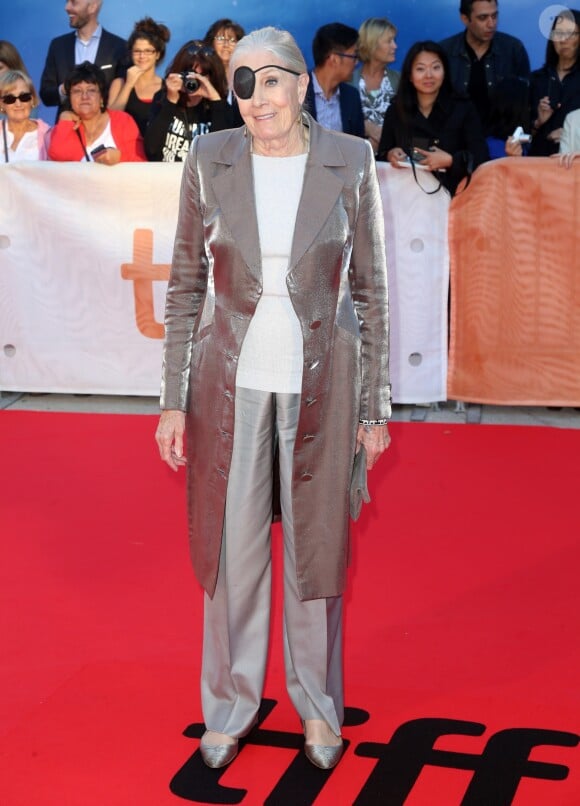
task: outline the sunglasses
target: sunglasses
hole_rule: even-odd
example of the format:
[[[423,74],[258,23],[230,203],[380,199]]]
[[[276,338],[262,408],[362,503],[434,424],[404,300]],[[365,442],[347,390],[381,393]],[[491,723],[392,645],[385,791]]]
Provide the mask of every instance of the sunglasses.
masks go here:
[[[241,66],[235,70],[233,78],[233,89],[238,98],[243,100],[247,100],[251,98],[255,90],[256,78],[255,74],[261,70],[272,68],[278,69],[296,76],[301,75],[297,71],[277,65],[269,64],[254,70],[246,66]]]
[[[203,44],[195,44],[190,46],[187,50],[188,56],[196,56],[201,54],[203,56],[212,56],[216,53],[213,48]]]
[[[18,96],[11,94],[6,95],[1,98],[2,102],[7,105],[12,105],[18,100],[24,103],[31,102],[33,98],[32,93],[28,92],[24,92],[19,94]]]

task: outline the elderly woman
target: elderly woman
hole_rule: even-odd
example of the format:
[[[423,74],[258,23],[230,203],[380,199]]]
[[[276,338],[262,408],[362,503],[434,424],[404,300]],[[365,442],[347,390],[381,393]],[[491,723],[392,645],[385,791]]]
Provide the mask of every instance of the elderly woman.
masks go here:
[[[34,107],[38,105],[38,97],[30,76],[19,70],[9,70],[0,74],[0,112],[5,115],[1,122],[0,162],[9,163],[47,159],[46,145],[45,141],[49,125],[41,119],[31,120],[31,113]]]
[[[359,29],[358,49],[361,65],[355,68],[351,82],[359,90],[365,123],[365,134],[369,139],[376,154],[378,147],[384,116],[398,88],[400,73],[387,66],[395,61],[397,46],[395,40],[397,29],[387,18],[369,18],[363,22]]]
[[[129,114],[116,110],[106,110],[106,81],[103,71],[98,66],[86,61],[74,68],[65,81],[65,89],[72,109],[63,111],[51,133],[48,158],[55,161],[92,161],[107,165],[114,165],[120,162],[146,161],[142,138],[136,123]]]
[[[225,72],[221,61],[213,49],[199,40],[190,40],[181,47],[167,70],[164,89],[156,94],[151,117],[145,136],[145,148],[150,161],[181,162],[185,160],[194,136],[230,127],[232,123],[232,111],[226,100],[227,84]]]
[[[153,96],[162,89],[162,78],[156,72],[157,65],[165,56],[166,44],[170,38],[170,31],[165,25],[156,22],[149,16],[137,22],[128,40],[128,47],[133,64],[128,68],[125,78],[114,78],[109,91],[109,108],[128,112],[134,118],[143,136],[151,115]]]
[[[411,158],[436,175],[452,195],[461,181],[481,163],[488,159],[488,151],[480,121],[474,106],[468,99],[455,93],[452,86],[447,54],[440,45],[432,41],[420,41],[411,46],[404,60],[399,88],[395,100],[386,113],[380,140],[377,159],[389,161],[394,168],[406,166]]]
[[[342,602],[348,553],[349,493],[355,452],[364,446],[369,469],[389,444],[387,422],[390,412],[386,270],[381,202],[371,146],[366,141],[323,129],[302,109],[309,78],[304,59],[291,35],[268,26],[242,38],[230,61],[232,83],[246,127],[196,138],[185,164],[173,261],[167,296],[161,415],[156,436],[162,459],[175,471],[187,461],[191,551],[196,574],[204,589],[204,637],[201,690],[206,731],[201,742],[202,759],[211,767],[222,767],[236,756],[239,738],[251,731],[260,707],[268,648],[271,585],[270,532],[274,467],[278,469],[284,546],[284,636],[286,679],[290,698],[304,725],[306,755],[312,763],[327,770],[337,764],[342,751],[343,692],[342,675]]]

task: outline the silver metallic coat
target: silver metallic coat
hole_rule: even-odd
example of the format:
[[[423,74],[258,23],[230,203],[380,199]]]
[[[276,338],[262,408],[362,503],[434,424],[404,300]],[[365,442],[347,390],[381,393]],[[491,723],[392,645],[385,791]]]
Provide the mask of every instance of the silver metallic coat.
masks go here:
[[[292,492],[298,583],[302,600],[342,594],[348,558],[349,522],[349,488],[359,419],[374,420],[390,417],[390,392],[388,370],[388,308],[382,207],[371,146],[361,139],[326,130],[308,116],[304,118],[310,129],[310,145],[287,278],[288,291],[301,325],[304,343],[302,401],[294,453]],[[192,558],[197,578],[212,597],[217,577],[227,485],[233,443],[236,372],[241,346],[262,291],[261,260],[251,164],[250,138],[242,128],[205,135],[195,140],[184,167],[176,239],[166,303],[166,332],[161,407],[186,411],[189,526]]]

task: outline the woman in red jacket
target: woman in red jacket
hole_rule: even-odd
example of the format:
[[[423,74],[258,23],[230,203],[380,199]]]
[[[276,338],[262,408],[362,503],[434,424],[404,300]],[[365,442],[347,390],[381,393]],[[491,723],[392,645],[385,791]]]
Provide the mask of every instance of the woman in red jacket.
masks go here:
[[[52,131],[48,153],[49,159],[57,161],[92,161],[108,165],[124,162],[146,161],[142,137],[133,118],[126,112],[106,109],[106,84],[104,74],[99,67],[89,62],[84,62],[72,70],[64,84],[69,100],[70,110],[64,111]]]

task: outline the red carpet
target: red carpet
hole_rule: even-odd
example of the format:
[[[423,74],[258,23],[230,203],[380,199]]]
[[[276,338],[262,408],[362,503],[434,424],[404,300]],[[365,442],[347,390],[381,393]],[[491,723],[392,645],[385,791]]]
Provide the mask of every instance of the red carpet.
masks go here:
[[[185,534],[184,479],[161,466],[153,440],[155,417],[0,412],[0,527],[2,531],[0,574],[0,805],[5,806],[162,806],[189,802],[334,806],[353,803],[422,806],[576,806],[580,803],[580,635],[578,517],[580,432],[543,428],[393,424],[393,449],[371,476],[372,502],[356,525],[346,621],[347,750],[337,769],[328,775],[311,767],[300,752],[299,723],[289,704],[283,685],[278,590],[275,599],[276,635],[266,687],[263,719],[228,770],[205,770],[196,751],[201,730],[198,688],[201,596],[190,569]]]

